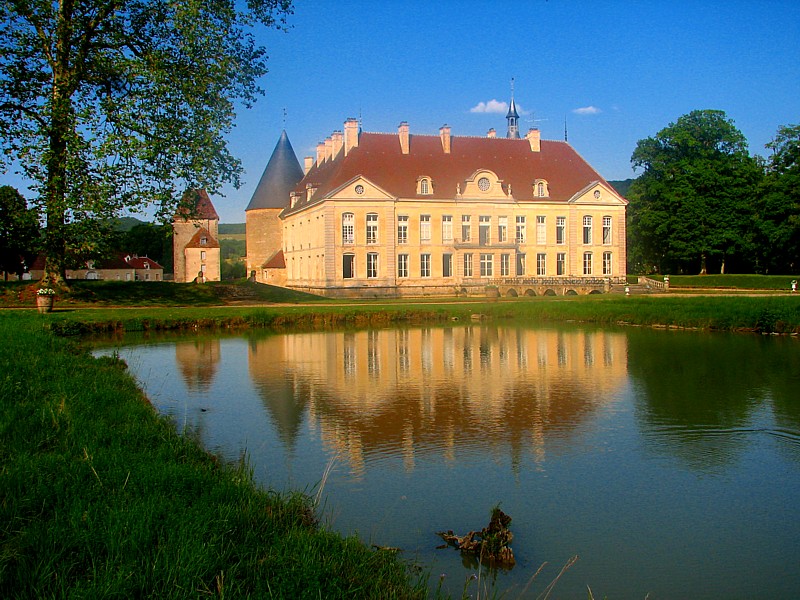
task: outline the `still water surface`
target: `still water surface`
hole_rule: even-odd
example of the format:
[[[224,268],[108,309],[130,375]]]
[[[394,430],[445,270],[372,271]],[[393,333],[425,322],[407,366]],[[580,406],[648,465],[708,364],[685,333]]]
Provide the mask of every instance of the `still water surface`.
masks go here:
[[[144,339],[117,349],[158,409],[173,418],[179,429],[194,433],[206,447],[233,461],[246,453],[261,486],[316,492],[328,464],[335,461],[323,489],[323,518],[334,529],[379,545],[398,547],[431,570],[434,588],[442,573],[444,588],[459,597],[466,578],[477,569],[452,549],[436,549],[442,542],[434,532],[451,529],[460,534],[486,526],[491,508],[498,504],[511,516],[517,565],[509,571],[483,572],[480,577],[510,598],[537,597],[572,555],[580,557],[558,583],[551,598],[586,598],[588,584],[596,598],[796,598],[800,593],[800,339],[642,330],[542,329],[476,324],[470,326],[289,334],[248,333],[242,336]],[[531,576],[544,561],[548,564],[523,595]]]

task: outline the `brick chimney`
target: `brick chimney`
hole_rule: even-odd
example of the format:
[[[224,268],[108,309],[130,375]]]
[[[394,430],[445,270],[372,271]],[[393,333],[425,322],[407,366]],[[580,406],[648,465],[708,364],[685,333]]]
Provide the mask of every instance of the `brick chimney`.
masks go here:
[[[304,174],[308,173],[312,167],[314,163],[314,158],[311,156],[308,156],[304,157]]]
[[[325,140],[324,145],[325,143],[325,160],[328,161],[333,159],[333,144],[332,137],[328,136]]]
[[[404,121],[399,124],[398,129],[399,138],[402,154],[409,154],[409,127],[408,122]]]
[[[316,163],[318,167],[324,162],[325,158],[325,142],[318,142],[316,150]]]
[[[446,154],[450,154],[451,150],[451,134],[450,136],[451,129],[448,125],[444,124],[440,129],[440,137],[442,145],[443,151]]]
[[[525,137],[529,141],[532,152],[540,152],[540,130],[537,128],[530,128]]]
[[[359,145],[359,128],[357,119],[353,118],[348,118],[344,124],[344,152],[346,157],[351,150]]]
[[[337,130],[332,133],[333,151],[333,158],[336,158],[340,152],[343,146],[343,136],[342,132]]]

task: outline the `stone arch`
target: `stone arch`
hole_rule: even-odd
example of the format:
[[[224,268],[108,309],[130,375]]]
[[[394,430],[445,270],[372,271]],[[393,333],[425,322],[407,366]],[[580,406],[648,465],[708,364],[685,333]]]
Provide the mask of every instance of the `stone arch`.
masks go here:
[[[543,296],[555,296],[557,295],[555,291],[553,289],[549,288],[544,292]]]
[[[574,296],[578,295],[577,291],[574,290],[574,289],[570,289],[566,291],[564,295],[567,296]]]
[[[525,296],[531,297],[535,297],[536,296],[536,292],[532,289],[531,290],[530,288],[525,291]]]
[[[589,292],[590,295],[595,294],[601,294],[602,292],[600,290],[594,289]]]
[[[510,297],[514,297],[514,298],[518,297],[518,293],[515,288],[510,288],[507,292],[507,296]]]

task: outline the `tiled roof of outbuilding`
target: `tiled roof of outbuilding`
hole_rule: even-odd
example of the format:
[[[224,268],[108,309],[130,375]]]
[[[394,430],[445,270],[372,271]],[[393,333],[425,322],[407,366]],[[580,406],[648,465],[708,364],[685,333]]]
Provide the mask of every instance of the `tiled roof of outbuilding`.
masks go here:
[[[451,136],[451,153],[444,153],[440,136],[410,135],[409,153],[403,155],[397,134],[375,133],[360,133],[358,146],[351,149],[346,157],[342,153],[336,158],[313,166],[295,189],[300,199],[293,209],[285,209],[285,214],[300,210],[306,205],[317,202],[357,177],[362,176],[397,198],[442,199],[455,197],[459,186],[464,191],[466,180],[480,169],[493,170],[506,188],[511,183],[513,199],[523,202],[566,202],[592,183],[601,182],[613,189],[567,142],[541,140],[539,153],[532,151],[528,139]],[[434,193],[424,196],[417,195],[417,181],[420,176],[430,177]],[[543,198],[534,195],[534,184],[537,179],[547,180],[550,196]],[[317,188],[310,202],[304,197],[307,183]]]
[[[187,192],[182,202],[186,204],[176,211],[175,218],[181,218],[185,220],[199,219],[210,220],[219,220],[219,217],[205,189],[198,189]],[[191,204],[188,199],[190,194],[194,194],[195,198],[194,210],[188,208]]]

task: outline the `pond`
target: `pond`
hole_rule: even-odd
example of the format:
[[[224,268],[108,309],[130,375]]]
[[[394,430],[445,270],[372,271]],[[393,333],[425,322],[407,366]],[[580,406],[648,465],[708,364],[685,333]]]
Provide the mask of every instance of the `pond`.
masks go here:
[[[462,534],[485,527],[495,505],[511,516],[516,565],[511,569],[480,569],[480,584],[512,598],[536,598],[574,555],[579,557],[556,584],[551,598],[586,598],[588,585],[596,598],[795,598],[800,592],[800,345],[797,338],[628,329],[530,328],[481,322],[458,326],[278,334],[252,331],[239,337],[199,334],[190,338],[126,338],[120,348],[110,344],[98,352],[118,351],[158,409],[212,451],[234,462],[246,455],[260,486],[320,494],[322,520],[337,532],[358,534],[368,544],[396,547],[431,571],[431,582],[459,597],[467,579],[480,568],[452,548],[440,549],[439,530]]]

